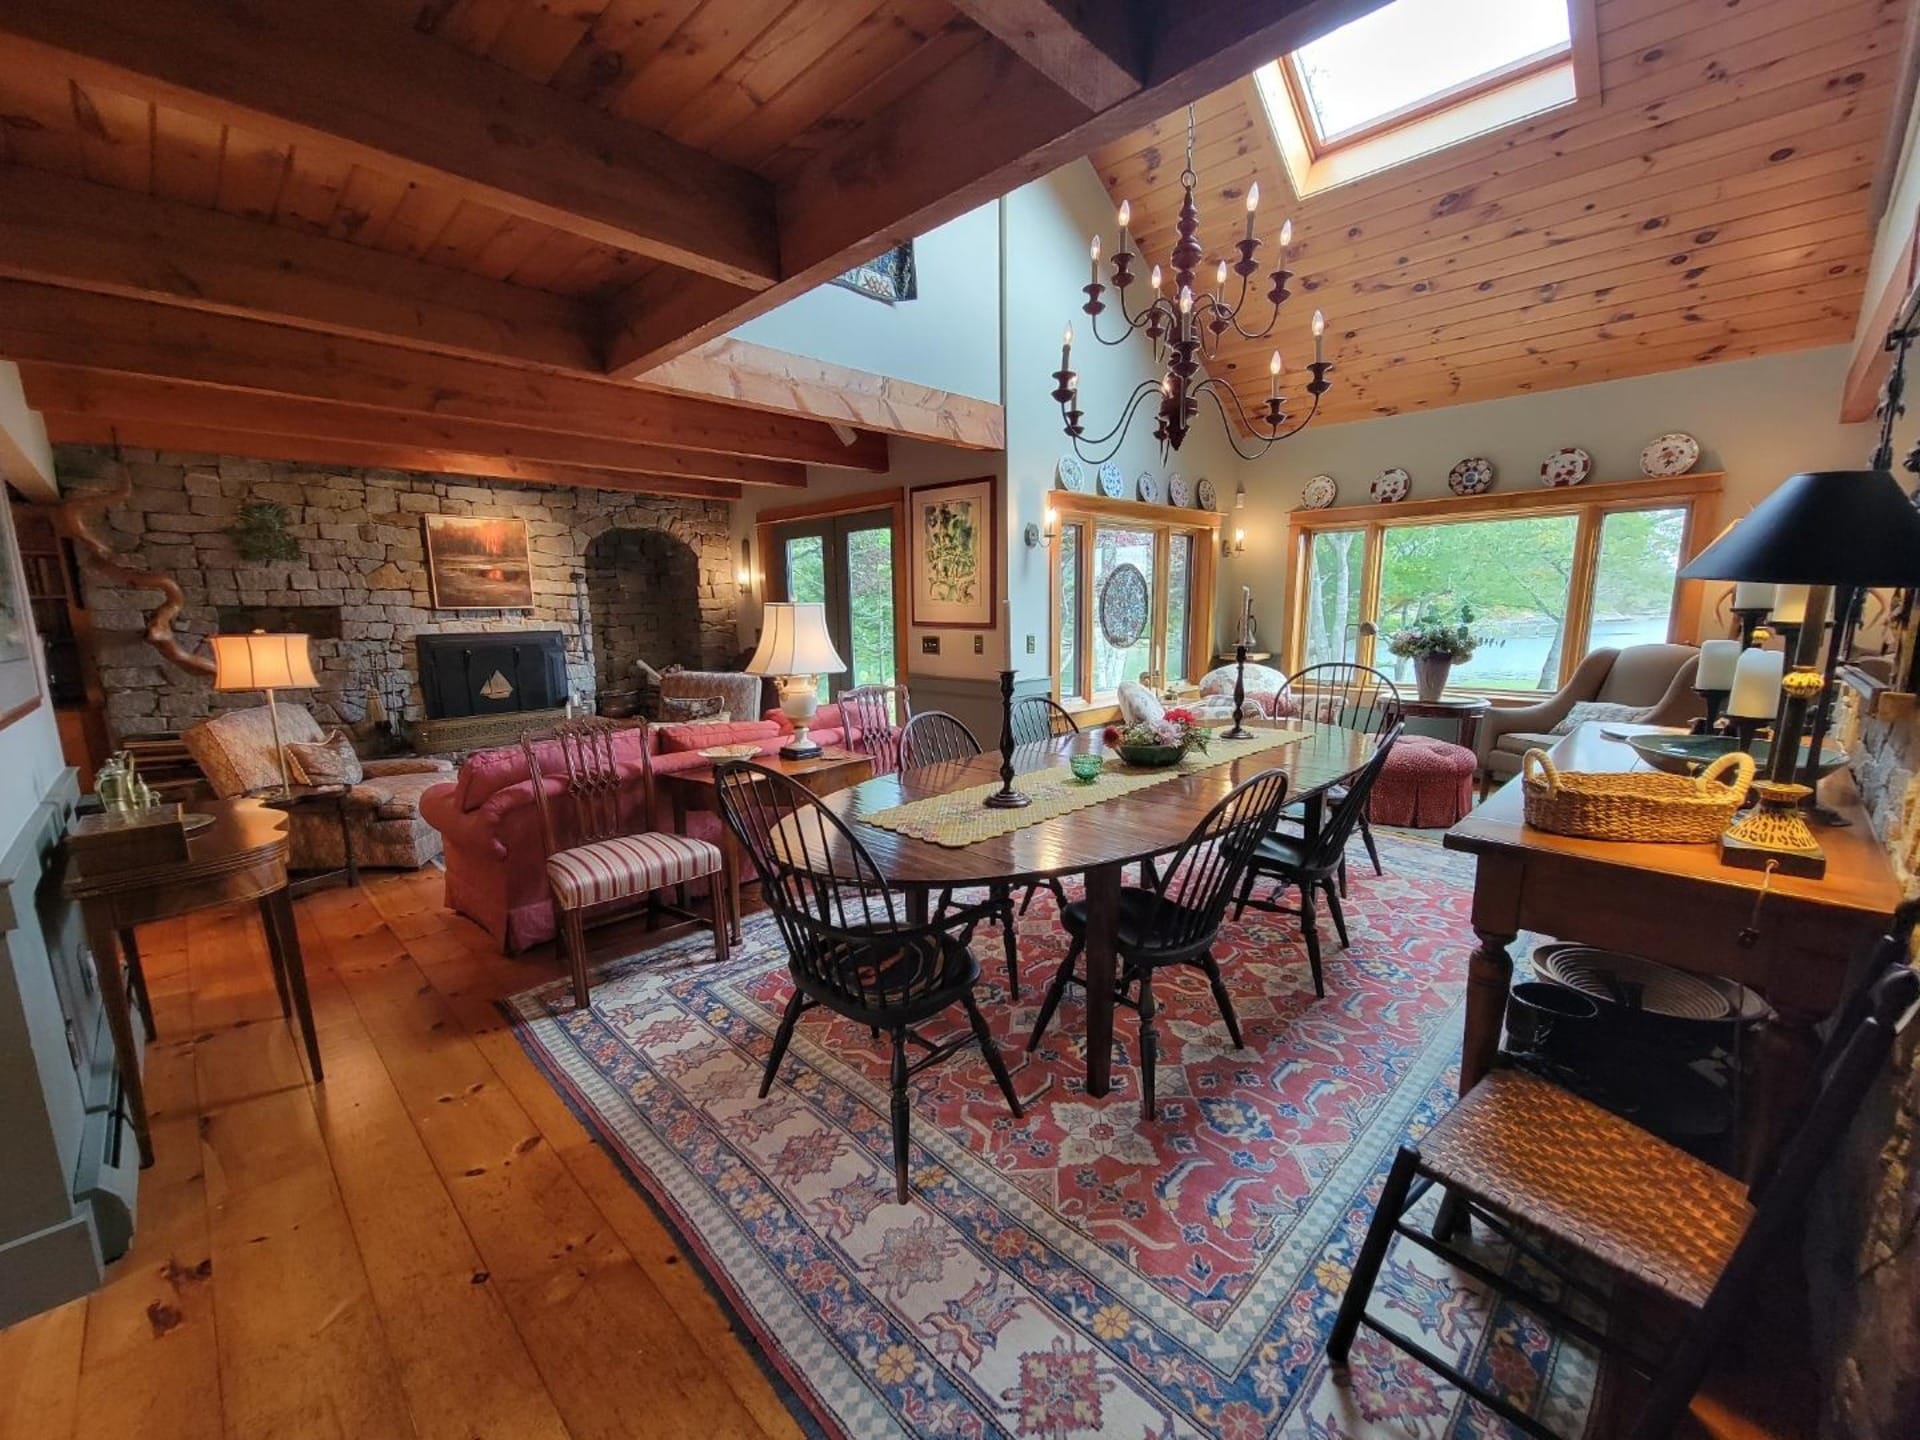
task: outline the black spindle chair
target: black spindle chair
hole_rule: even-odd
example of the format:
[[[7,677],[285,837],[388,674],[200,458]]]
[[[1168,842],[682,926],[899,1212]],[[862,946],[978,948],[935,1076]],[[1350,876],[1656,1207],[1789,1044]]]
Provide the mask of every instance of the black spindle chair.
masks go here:
[[[1403,698],[1397,684],[1384,673],[1372,667],[1349,662],[1328,662],[1309,666],[1289,678],[1273,699],[1273,713],[1277,719],[1290,712],[1307,720],[1379,735],[1404,718]],[[1363,809],[1357,825],[1365,849],[1377,876],[1384,872],[1369,820]],[[1346,889],[1344,866],[1339,876],[1343,895]],[[1338,803],[1340,791],[1328,797]]]
[[[1342,949],[1348,946],[1349,938],[1336,881],[1343,865],[1347,843],[1363,818],[1370,794],[1401,732],[1401,723],[1395,723],[1380,737],[1375,753],[1358,775],[1340,794],[1315,832],[1297,835],[1279,830],[1263,839],[1245,873],[1235,913],[1236,921],[1248,906],[1299,916],[1317,998],[1325,995],[1315,892],[1323,891]],[[1296,888],[1301,901],[1298,910],[1279,905],[1280,894],[1289,887]],[[1254,887],[1262,878],[1275,880],[1275,890],[1264,900],[1253,898]]]
[[[984,753],[972,731],[960,719],[945,711],[925,711],[910,717],[900,735],[899,765],[902,771],[966,762]],[[1010,998],[1017,1001],[1020,995],[1017,940],[1010,884],[997,883],[989,887],[989,901],[977,908],[976,925],[980,919],[991,919],[1001,927]],[[950,890],[941,893],[936,909],[936,920],[947,918],[958,911]],[[963,936],[971,941],[971,923]]]
[[[1024,746],[1079,734],[1080,726],[1070,712],[1047,696],[1031,696],[1015,701],[1012,712],[1013,732],[1016,745]],[[1019,914],[1026,914],[1036,894],[1043,887],[1051,891],[1062,910],[1067,904],[1065,892],[1058,878],[1048,877],[1027,886],[1019,906]]]
[[[738,761],[715,766],[721,815],[753,864],[787,949],[795,989],[778,1028],[759,1088],[760,1097],[768,1095],[802,1013],[818,1005],[892,1037],[891,1118],[897,1200],[908,1201],[909,1113],[908,1078],[965,1046],[976,1042],[1016,1118],[1022,1113],[1012,1082],[973,994],[980,967],[964,939],[953,932],[954,921],[978,923],[979,913],[960,912],[942,924],[910,924],[870,854],[840,818],[795,780],[762,766]],[[971,1032],[936,1044],[914,1027],[957,1004],[964,1008]],[[929,1052],[912,1065],[906,1060],[909,1041]]]
[[[1889,1061],[1897,1021],[1920,997],[1920,979],[1907,960],[1915,910],[1904,907],[1828,1042],[1818,1095],[1776,1164],[1752,1189],[1603,1109],[1516,1067],[1495,1068],[1414,1146],[1398,1150],[1326,1346],[1337,1379],[1344,1378],[1353,1342],[1362,1323],[1529,1434],[1554,1440],[1547,1427],[1367,1311],[1367,1299],[1396,1236],[1423,1247],[1590,1345],[1618,1356],[1650,1381],[1627,1435],[1633,1440],[1659,1440],[1674,1433],[1723,1339],[1747,1312],[1758,1275],[1792,1258],[1781,1253],[1799,1231],[1811,1189]],[[1513,1242],[1538,1267],[1502,1276],[1409,1223],[1406,1210],[1437,1182],[1473,1216]],[[1653,1291],[1682,1317],[1673,1334],[1648,1333],[1643,1314],[1631,1329],[1576,1319],[1516,1277],[1549,1275],[1603,1314],[1616,1310],[1620,1295]],[[1607,1291],[1572,1273],[1563,1262],[1568,1253],[1614,1279]],[[1553,1243],[1559,1259],[1539,1246],[1540,1238]]]
[[[1244,1045],[1239,1025],[1212,948],[1227,906],[1261,839],[1273,829],[1285,804],[1287,777],[1282,770],[1270,770],[1252,777],[1223,798],[1182,842],[1169,865],[1154,873],[1149,887],[1122,887],[1117,918],[1116,950],[1122,966],[1117,1001],[1137,1010],[1140,1017],[1140,1067],[1145,1117],[1156,1119],[1155,1072],[1157,1056],[1156,1007],[1152,985],[1154,971],[1172,965],[1191,965],[1204,971],[1235,1048]],[[1030,1052],[1036,1049],[1070,981],[1085,984],[1074,968],[1085,948],[1089,909],[1084,899],[1062,909],[1062,920],[1072,937],[1069,950],[1050,987],[1027,1045]]]
[[[868,757],[875,775],[892,774],[900,768],[900,748],[902,729],[912,715],[907,686],[877,684],[855,687],[842,692],[837,702],[846,746]]]

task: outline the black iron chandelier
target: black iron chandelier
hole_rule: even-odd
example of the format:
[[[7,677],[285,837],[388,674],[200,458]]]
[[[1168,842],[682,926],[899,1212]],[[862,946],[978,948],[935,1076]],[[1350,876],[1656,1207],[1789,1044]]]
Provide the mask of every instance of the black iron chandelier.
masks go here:
[[[1169,259],[1173,281],[1172,294],[1165,293],[1163,268],[1155,263],[1148,279],[1153,296],[1137,314],[1129,309],[1127,291],[1136,282],[1128,202],[1118,207],[1119,249],[1110,257],[1111,279],[1125,328],[1111,339],[1100,332],[1099,317],[1108,310],[1100,277],[1101,239],[1096,233],[1090,245],[1091,269],[1082,307],[1096,342],[1110,346],[1125,344],[1144,329],[1162,375],[1138,385],[1112,430],[1088,439],[1078,404],[1079,377],[1072,367],[1073,326],[1067,325],[1053,397],[1060,405],[1065,431],[1080,459],[1099,464],[1116,455],[1136,415],[1150,398],[1158,402],[1154,434],[1163,455],[1181,448],[1205,395],[1218,411],[1231,445],[1243,459],[1255,459],[1311,422],[1327,389],[1331,363],[1324,359],[1325,316],[1316,308],[1312,318],[1315,360],[1305,367],[1312,377],[1304,388],[1312,400],[1304,416],[1289,416],[1281,386],[1285,362],[1277,349],[1269,362],[1269,394],[1257,417],[1249,417],[1232,387],[1216,377],[1199,378],[1203,362],[1217,361],[1221,339],[1229,332],[1253,342],[1271,337],[1290,291],[1286,261],[1293,234],[1290,219],[1280,226],[1278,267],[1269,272],[1271,314],[1262,328],[1249,331],[1242,320],[1261,242],[1255,233],[1259,186],[1252,183],[1246,196],[1246,233],[1234,244],[1238,260],[1217,259],[1214,290],[1197,294],[1195,283],[1206,253],[1200,240],[1194,168],[1195,125],[1193,108],[1188,109],[1186,164],[1181,177],[1183,198]],[[1239,276],[1238,296],[1229,303],[1230,274]],[[1242,448],[1240,430],[1253,436],[1253,449]]]

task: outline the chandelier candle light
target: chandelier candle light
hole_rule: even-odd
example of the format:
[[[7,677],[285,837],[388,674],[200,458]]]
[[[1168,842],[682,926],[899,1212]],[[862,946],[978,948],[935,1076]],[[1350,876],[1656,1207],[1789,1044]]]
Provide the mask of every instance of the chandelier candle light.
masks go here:
[[[1164,292],[1166,274],[1157,263],[1149,274],[1150,297],[1137,312],[1129,307],[1127,291],[1136,283],[1130,204],[1123,200],[1118,209],[1119,243],[1109,262],[1123,329],[1111,338],[1101,333],[1098,318],[1109,309],[1100,275],[1101,236],[1091,237],[1089,280],[1081,309],[1098,344],[1123,345],[1144,330],[1161,377],[1138,384],[1114,426],[1103,435],[1087,439],[1078,398],[1079,377],[1072,367],[1073,326],[1067,325],[1052,397],[1060,404],[1065,432],[1080,459],[1100,464],[1117,454],[1137,412],[1150,397],[1158,402],[1154,434],[1163,456],[1180,448],[1205,395],[1219,412],[1230,444],[1243,459],[1255,459],[1311,422],[1329,386],[1324,348],[1325,316],[1317,309],[1312,317],[1315,360],[1306,367],[1313,378],[1303,387],[1312,400],[1306,414],[1295,420],[1288,413],[1281,383],[1285,363],[1276,349],[1268,363],[1269,393],[1257,416],[1249,417],[1232,387],[1216,377],[1200,378],[1202,363],[1218,361],[1220,341],[1229,331],[1247,341],[1271,337],[1290,292],[1287,254],[1293,239],[1290,219],[1279,227],[1277,266],[1268,272],[1270,316],[1257,330],[1243,324],[1252,277],[1261,270],[1256,222],[1259,193],[1257,181],[1247,188],[1245,233],[1233,244],[1237,260],[1217,259],[1213,290],[1201,292],[1199,272],[1206,258],[1194,195],[1198,180],[1193,168],[1196,122],[1189,106],[1182,203],[1169,256],[1173,285],[1171,297]],[[1242,448],[1240,430],[1253,436],[1253,449]],[[1237,293],[1229,299],[1230,274],[1238,277]]]

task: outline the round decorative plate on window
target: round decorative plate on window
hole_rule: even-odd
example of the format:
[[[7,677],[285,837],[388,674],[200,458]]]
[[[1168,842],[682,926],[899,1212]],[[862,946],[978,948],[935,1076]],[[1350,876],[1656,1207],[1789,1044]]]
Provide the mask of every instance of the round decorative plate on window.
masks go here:
[[[1190,507],[1193,503],[1194,493],[1194,486],[1191,480],[1179,472],[1173,472],[1168,475],[1167,488],[1167,498],[1169,504],[1182,508]]]
[[[1117,460],[1111,460],[1101,465],[1099,472],[1099,492],[1108,498],[1122,498],[1125,488],[1125,478],[1123,468]]]
[[[1217,493],[1213,482],[1208,478],[1202,477],[1196,483],[1195,498],[1197,507],[1203,510],[1212,511],[1217,510]]]
[[[1672,432],[1658,437],[1643,449],[1640,460],[1643,473],[1649,477],[1664,478],[1685,474],[1697,463],[1700,455],[1699,442],[1693,437],[1682,432]]]
[[[1396,503],[1406,499],[1410,492],[1411,484],[1409,472],[1402,468],[1394,467],[1382,471],[1371,484],[1370,491],[1373,499],[1379,503]]]
[[[1069,491],[1084,492],[1087,488],[1085,471],[1079,459],[1072,455],[1062,455],[1057,466],[1057,474],[1060,487]]]
[[[1540,474],[1542,483],[1551,488],[1562,488],[1581,484],[1587,479],[1591,469],[1591,456],[1579,447],[1562,447],[1541,463]]]
[[[1448,481],[1450,490],[1456,495],[1471,496],[1485,493],[1492,488],[1494,479],[1494,468],[1491,461],[1483,457],[1473,457],[1459,461],[1450,471]]]
[[[1143,503],[1158,504],[1161,499],[1160,482],[1152,472],[1143,472],[1136,478],[1136,496]]]
[[[1147,582],[1142,571],[1132,563],[1122,562],[1110,572],[1101,587],[1099,598],[1099,623],[1105,639],[1114,648],[1124,650],[1136,644],[1145,632],[1148,621],[1149,595]]]
[[[1337,498],[1337,485],[1332,476],[1323,474],[1312,477],[1302,489],[1302,508],[1317,510],[1331,507]]]

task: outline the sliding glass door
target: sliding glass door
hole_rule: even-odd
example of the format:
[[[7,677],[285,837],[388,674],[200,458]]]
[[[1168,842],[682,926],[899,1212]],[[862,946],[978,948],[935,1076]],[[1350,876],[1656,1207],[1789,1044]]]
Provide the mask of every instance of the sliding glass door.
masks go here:
[[[769,595],[775,599],[824,604],[834,644],[849,668],[841,674],[822,678],[821,695],[826,700],[853,686],[896,683],[897,631],[893,513],[884,509],[790,521],[772,527],[768,577]]]

